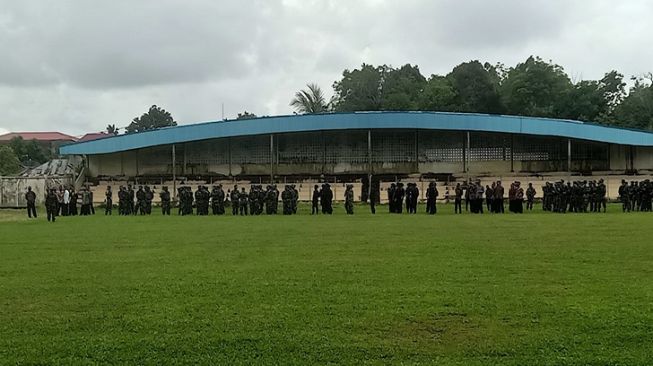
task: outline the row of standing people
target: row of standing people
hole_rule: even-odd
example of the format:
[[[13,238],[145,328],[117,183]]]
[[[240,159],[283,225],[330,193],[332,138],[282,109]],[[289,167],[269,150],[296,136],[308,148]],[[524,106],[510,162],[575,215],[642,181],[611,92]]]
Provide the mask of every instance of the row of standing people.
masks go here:
[[[399,182],[393,183],[386,190],[389,208],[389,213],[401,214],[405,203],[406,211],[410,214],[416,214],[420,192],[416,183],[408,183],[404,189],[404,183]],[[429,214],[437,214],[437,207],[436,203],[439,193],[435,182],[430,182],[426,191],[426,212]],[[370,201],[372,213],[375,213],[376,192],[373,188],[370,193]]]
[[[59,186],[59,188],[46,188],[45,199],[46,216],[48,221],[55,222],[57,216],[67,216],[88,215],[95,214],[95,210],[93,204],[93,192],[87,187],[82,187],[79,191],[75,191],[73,187],[69,187]],[[28,218],[37,218],[36,203],[36,194],[29,186],[25,195],[25,199],[27,203]]]
[[[606,212],[607,204],[607,187],[602,179],[599,180],[566,182],[562,180],[554,182],[546,182],[542,189],[543,193],[542,202],[543,210],[558,213],[563,213]]]
[[[619,188],[619,195],[623,212],[631,212],[636,211],[649,212],[653,211],[653,183],[648,179],[641,182],[631,181],[629,185],[624,179]]]
[[[473,182],[458,183],[455,188],[454,209],[455,214],[462,213],[463,198],[465,202],[465,210],[474,213],[484,213],[484,208],[490,213],[505,213],[505,208],[506,194],[505,189],[501,181],[495,181],[490,184],[483,186],[480,180]],[[507,195],[509,206],[509,211],[515,213],[523,213],[524,209],[523,204],[526,197],[526,210],[532,210],[536,192],[531,182],[525,191],[519,181],[513,181],[510,186]]]
[[[324,183],[320,186],[318,185],[314,185],[314,189],[312,195],[312,205],[311,214],[316,215],[320,213],[329,215],[333,213],[333,207],[332,205],[334,196],[333,195],[333,191],[329,183]],[[353,215],[353,205],[351,208],[351,212]]]
[[[118,209],[119,215],[149,215],[152,211],[152,203],[154,199],[155,191],[148,186],[139,186],[135,192],[131,185],[127,186],[120,186],[118,193]],[[112,200],[113,194],[111,186],[108,186],[105,195],[105,215],[111,215],[113,204]]]

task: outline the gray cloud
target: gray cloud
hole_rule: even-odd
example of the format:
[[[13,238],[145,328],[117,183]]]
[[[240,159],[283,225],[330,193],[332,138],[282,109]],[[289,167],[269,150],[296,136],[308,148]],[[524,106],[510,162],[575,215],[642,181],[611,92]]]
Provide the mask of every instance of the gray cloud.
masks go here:
[[[613,68],[629,75],[649,71],[653,52],[647,45],[653,27],[648,18],[653,12],[653,3],[645,0],[617,3],[606,0],[565,1],[561,0],[468,0],[360,0],[291,0],[225,1],[191,0],[186,2],[133,0],[100,1],[66,0],[53,2],[0,0],[0,107],[4,112],[0,120],[0,128],[11,130],[59,130],[75,134],[102,129],[109,123],[125,124],[155,103],[171,111],[181,124],[220,118],[222,102],[229,118],[245,110],[263,115],[292,113],[288,103],[294,93],[308,82],[317,82],[330,94],[332,82],[338,79],[343,69],[356,67],[363,63],[402,65],[406,63],[418,64],[424,74],[446,73],[459,62],[476,59],[513,65],[534,53],[563,65],[573,78],[597,78]]]

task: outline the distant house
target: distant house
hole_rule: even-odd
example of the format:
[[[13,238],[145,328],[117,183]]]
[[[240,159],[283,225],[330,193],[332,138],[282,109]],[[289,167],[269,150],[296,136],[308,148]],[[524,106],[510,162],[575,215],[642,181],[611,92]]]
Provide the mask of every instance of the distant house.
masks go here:
[[[58,155],[58,150],[60,146],[79,141],[76,137],[58,132],[11,132],[0,136],[0,145],[8,144],[11,140],[17,137],[21,137],[23,140],[28,141],[35,140],[45,148],[51,151],[54,155]]]
[[[87,133],[77,140],[77,142],[83,142],[97,140],[114,136],[114,135],[104,132],[98,132],[96,133]]]

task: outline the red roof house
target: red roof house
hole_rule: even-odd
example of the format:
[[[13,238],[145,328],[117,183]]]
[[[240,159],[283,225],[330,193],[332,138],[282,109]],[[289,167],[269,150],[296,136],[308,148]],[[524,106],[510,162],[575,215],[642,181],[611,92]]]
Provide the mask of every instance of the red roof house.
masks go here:
[[[36,140],[40,142],[74,142],[78,140],[75,137],[58,132],[12,132],[0,136],[0,141],[9,141],[16,137],[21,137],[27,141]]]
[[[79,142],[91,141],[106,138],[114,136],[114,135],[104,132],[99,132],[95,133],[88,133],[83,136],[79,139],[76,141]]]

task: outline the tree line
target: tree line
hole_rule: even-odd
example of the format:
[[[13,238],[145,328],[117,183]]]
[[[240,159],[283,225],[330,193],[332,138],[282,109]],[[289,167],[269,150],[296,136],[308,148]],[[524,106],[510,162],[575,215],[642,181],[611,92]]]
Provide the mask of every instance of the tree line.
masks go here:
[[[5,175],[12,175],[20,172],[25,167],[35,167],[48,161],[53,157],[51,151],[45,148],[35,140],[28,141],[19,136],[11,139],[7,145],[0,146],[0,176]]]
[[[433,111],[502,114],[569,119],[633,128],[653,130],[653,74],[632,78],[632,85],[628,88],[623,74],[613,70],[606,73],[601,79],[573,81],[562,66],[532,56],[512,68],[501,64],[494,65],[477,61],[464,62],[445,75],[432,75],[427,78],[420,71],[418,66],[409,64],[396,68],[387,65],[377,66],[365,64],[355,70],[344,70],[341,79],[333,83],[334,96],[327,102],[321,89],[316,84],[309,84],[307,89],[297,92],[290,104],[298,113],[344,112],[363,111]]]

